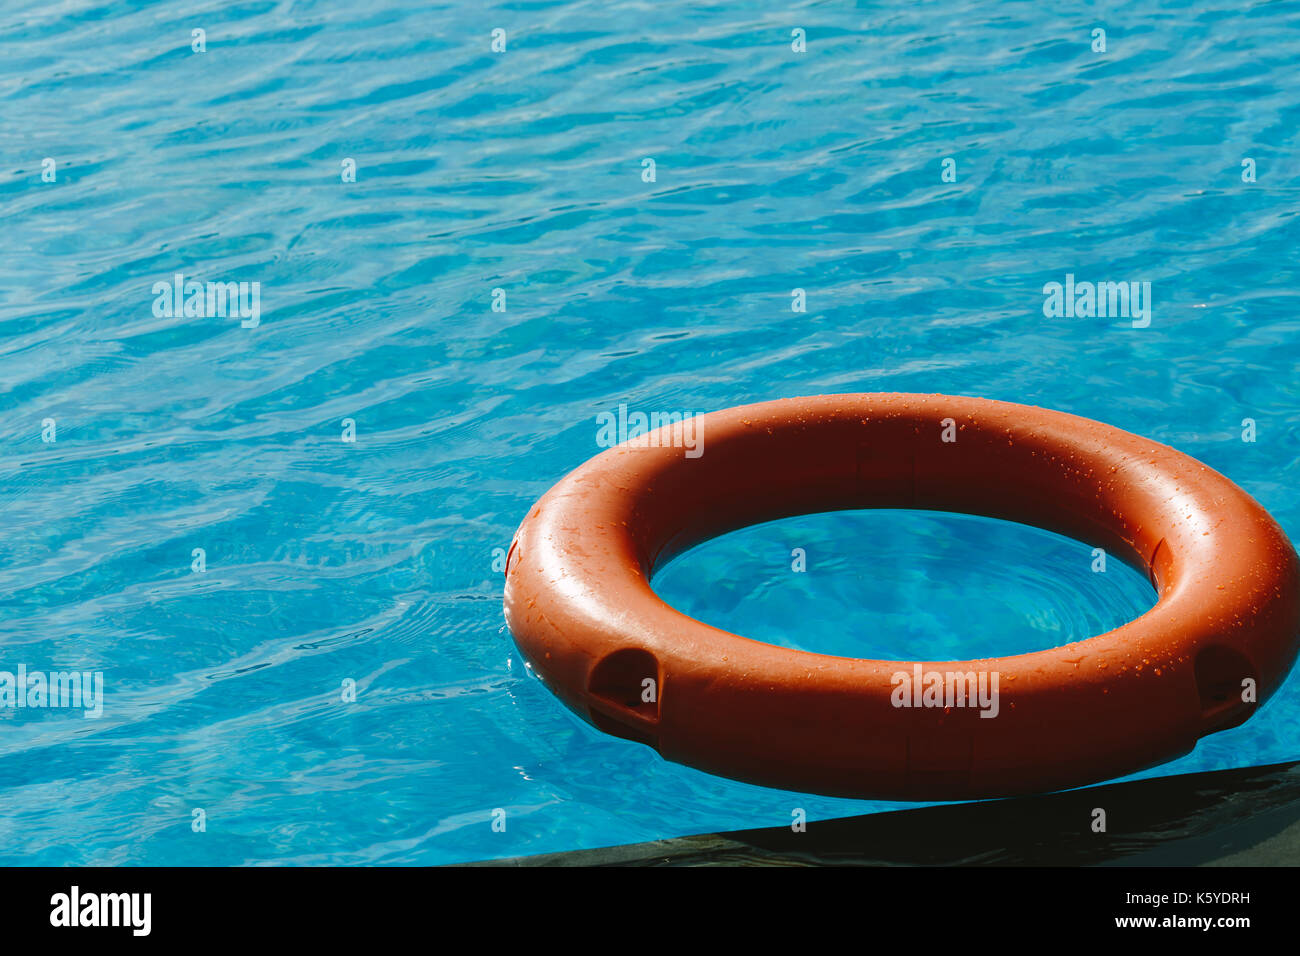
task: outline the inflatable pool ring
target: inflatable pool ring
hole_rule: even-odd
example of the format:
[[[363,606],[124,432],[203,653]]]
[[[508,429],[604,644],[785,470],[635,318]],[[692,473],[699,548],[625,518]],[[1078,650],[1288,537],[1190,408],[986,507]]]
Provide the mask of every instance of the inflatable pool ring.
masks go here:
[[[1300,645],[1300,565],[1288,538],[1262,507],[1227,478],[1165,445],[1074,415],[1011,403],[944,395],[848,394],[780,400],[720,411],[662,428],[609,449],[570,473],[535,504],[516,533],[506,561],[505,616],[515,641],[537,675],[571,708],[600,730],[652,746],[666,758],[723,776],[790,790],[863,798],[933,800],[993,797],[1079,786],[1157,765],[1190,751],[1200,737],[1240,724],[1283,683]],[[1132,622],[1091,639],[1033,653],[963,662],[882,661],[825,656],[764,644],[701,623],[667,606],[649,585],[655,568],[702,540],[748,525],[799,514],[863,508],[914,508],[984,515],[1047,528],[1106,549],[1148,572],[1159,597],[1155,607]]]

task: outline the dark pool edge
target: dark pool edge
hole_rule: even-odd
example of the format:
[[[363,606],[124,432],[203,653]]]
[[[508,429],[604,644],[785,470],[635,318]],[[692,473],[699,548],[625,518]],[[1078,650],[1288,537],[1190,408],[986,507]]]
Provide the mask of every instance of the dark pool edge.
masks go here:
[[[1237,769],[1197,773],[1104,785],[1057,793],[976,803],[952,804],[809,822],[804,833],[793,832],[789,826],[724,832],[588,850],[552,853],[460,864],[474,866],[552,866],[869,865],[892,866],[947,865],[1060,866],[1091,865],[1182,866],[1300,866],[1300,761]],[[1098,808],[1105,813],[1105,832],[1095,831]]]

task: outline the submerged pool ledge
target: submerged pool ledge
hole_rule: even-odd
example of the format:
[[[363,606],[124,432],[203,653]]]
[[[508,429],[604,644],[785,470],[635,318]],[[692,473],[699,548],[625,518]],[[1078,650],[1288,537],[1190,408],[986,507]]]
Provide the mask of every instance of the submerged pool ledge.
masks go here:
[[[803,834],[779,827],[694,836],[606,848],[501,859],[461,865],[482,866],[520,866],[897,865],[981,865],[1292,866],[1300,864],[1300,761],[1240,769],[1206,772],[1127,782],[1021,798],[937,806],[810,822]],[[1092,832],[1095,807],[1106,810],[1106,833]]]

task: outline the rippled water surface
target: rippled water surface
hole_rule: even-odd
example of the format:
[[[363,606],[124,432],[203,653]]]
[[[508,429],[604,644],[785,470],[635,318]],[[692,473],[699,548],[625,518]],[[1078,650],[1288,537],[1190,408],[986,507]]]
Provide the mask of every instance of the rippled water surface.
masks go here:
[[[1173,445],[1232,477],[1300,538],[1300,297],[1297,293],[1300,10],[1295,3],[1126,3],[935,2],[910,4],[622,2],[417,4],[413,2],[57,3],[9,0],[0,13],[0,668],[102,670],[107,688],[102,718],[56,709],[0,711],[0,861],[8,863],[443,863],[788,822],[794,805],[816,818],[890,806],[782,793],[710,777],[588,728],[527,674],[504,626],[496,556],[534,499],[597,449],[595,415],[618,407],[701,412],[766,398],[843,391],[940,391],[1028,402],[1086,415]],[[980,656],[1089,636],[1149,607],[1149,586],[1126,568],[1091,574],[1088,546],[994,521],[919,513],[853,514],[781,521],[716,540],[664,570],[656,586],[695,616],[775,642],[835,652]],[[1297,758],[1299,675],[1256,718],[1153,774]],[[1082,280],[1152,282],[1153,321],[1043,316],[1043,286],[1070,273]],[[153,286],[174,277],[260,283],[260,321],[156,315]],[[791,573],[792,548],[807,550],[808,572]]]

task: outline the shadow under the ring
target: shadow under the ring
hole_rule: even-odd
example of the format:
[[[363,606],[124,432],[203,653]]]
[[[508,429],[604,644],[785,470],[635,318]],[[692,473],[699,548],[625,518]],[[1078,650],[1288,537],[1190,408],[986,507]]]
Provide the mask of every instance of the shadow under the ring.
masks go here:
[[[503,859],[468,865],[545,866],[702,866],[931,865],[1068,866],[1081,865],[1187,866],[1204,865],[1261,866],[1300,864],[1300,761],[1239,769],[1198,773],[1105,785],[1043,795],[919,808],[807,823],[806,832],[779,827],[694,836],[598,849]],[[1105,832],[1093,830],[1097,809],[1105,812]]]

